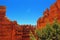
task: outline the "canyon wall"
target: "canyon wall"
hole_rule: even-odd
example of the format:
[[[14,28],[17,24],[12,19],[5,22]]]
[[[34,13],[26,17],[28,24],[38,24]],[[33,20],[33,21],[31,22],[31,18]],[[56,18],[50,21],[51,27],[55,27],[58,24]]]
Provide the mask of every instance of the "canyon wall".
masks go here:
[[[37,28],[39,29],[45,27],[47,23],[48,23],[52,24],[55,19],[60,23],[60,0],[56,0],[56,2],[50,6],[50,9],[47,8],[44,12],[42,17],[38,19],[37,24]]]
[[[34,31],[36,28],[35,29],[36,26],[28,25],[19,25],[16,21],[12,21],[7,18],[6,15],[6,7],[4,6],[0,6],[0,40],[30,40],[30,32],[31,30],[33,34],[35,34]],[[47,22],[48,23],[52,24],[55,19],[57,19],[58,23],[60,23],[60,0],[57,0],[55,3],[50,6],[50,9],[47,8],[44,12],[42,17],[37,20],[37,26],[38,30],[39,29],[46,26]]]
[[[18,22],[14,21],[10,21],[6,16],[6,7],[4,6],[0,6],[0,40],[30,40],[30,32],[31,30],[34,34],[35,27],[34,29],[34,26],[30,25],[20,25],[16,23]]]

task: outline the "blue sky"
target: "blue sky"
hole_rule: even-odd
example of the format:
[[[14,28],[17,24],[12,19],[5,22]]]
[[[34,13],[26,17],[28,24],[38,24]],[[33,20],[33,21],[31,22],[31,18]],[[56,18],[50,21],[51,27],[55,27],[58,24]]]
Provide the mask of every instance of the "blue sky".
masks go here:
[[[7,10],[6,8],[6,15],[9,19],[13,21],[16,20],[18,24],[30,24],[35,25],[36,24],[38,19],[43,15],[44,9],[45,11],[47,7],[48,8],[57,0],[0,0],[0,5],[2,5],[6,6]]]

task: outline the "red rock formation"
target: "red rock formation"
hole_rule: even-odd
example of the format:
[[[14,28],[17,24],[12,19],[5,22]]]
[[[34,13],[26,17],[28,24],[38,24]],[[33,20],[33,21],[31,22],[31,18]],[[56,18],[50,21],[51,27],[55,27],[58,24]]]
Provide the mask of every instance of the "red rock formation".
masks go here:
[[[29,25],[19,25],[19,27],[16,27],[15,30],[16,34],[15,32],[15,38],[13,39],[18,40],[30,40],[30,31],[33,31],[33,34],[35,29],[33,26]]]
[[[0,40],[11,40],[12,29],[12,25],[10,21],[10,19],[9,21],[5,15],[6,11],[6,7],[2,6],[0,6]]]
[[[30,35],[30,30],[33,31],[34,34],[34,30],[35,30],[33,26],[29,25],[20,25],[16,23],[18,22],[14,21],[11,21],[7,18],[5,12],[6,14],[6,7],[4,6],[0,6],[0,40],[30,40],[30,36],[29,33]]]
[[[50,9],[46,9],[46,11],[45,11],[43,16],[42,17],[38,19],[37,24],[37,28],[41,29],[39,28],[44,27],[45,27],[48,22],[49,22],[51,25],[56,18],[59,23],[60,21],[60,0],[57,0],[55,3],[50,6]]]

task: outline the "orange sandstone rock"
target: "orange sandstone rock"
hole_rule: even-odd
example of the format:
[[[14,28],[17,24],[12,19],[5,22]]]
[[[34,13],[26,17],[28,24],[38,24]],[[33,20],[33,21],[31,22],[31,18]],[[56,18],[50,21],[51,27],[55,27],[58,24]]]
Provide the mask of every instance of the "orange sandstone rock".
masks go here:
[[[39,29],[45,27],[48,22],[49,22],[51,25],[56,18],[57,20],[60,24],[60,0],[57,0],[55,3],[50,6],[50,9],[46,9],[46,10],[41,18],[38,19],[37,24],[37,28]]]
[[[35,28],[33,26],[29,25],[20,25],[16,23],[18,22],[14,21],[10,21],[6,16],[6,7],[4,6],[0,6],[0,40],[30,40],[30,36],[29,33],[30,35],[30,30],[34,33]]]

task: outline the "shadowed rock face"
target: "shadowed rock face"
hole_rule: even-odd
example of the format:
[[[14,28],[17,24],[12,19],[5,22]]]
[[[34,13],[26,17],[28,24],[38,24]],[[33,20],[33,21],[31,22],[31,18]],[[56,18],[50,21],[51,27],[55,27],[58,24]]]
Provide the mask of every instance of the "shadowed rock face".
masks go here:
[[[37,24],[37,28],[39,28],[39,29],[45,26],[47,26],[45,25],[49,22],[51,25],[56,18],[57,20],[60,24],[60,0],[57,0],[55,3],[50,6],[50,9],[46,9],[46,11],[44,11],[44,13],[42,17],[38,19]]]

